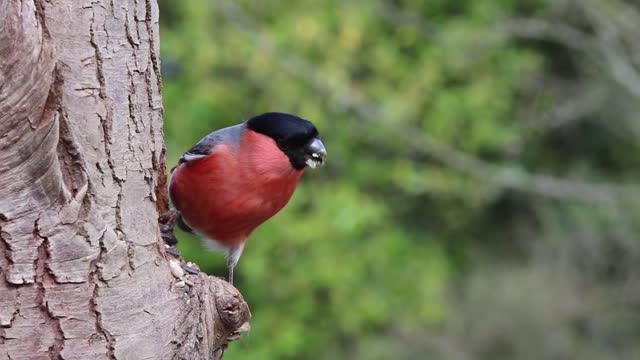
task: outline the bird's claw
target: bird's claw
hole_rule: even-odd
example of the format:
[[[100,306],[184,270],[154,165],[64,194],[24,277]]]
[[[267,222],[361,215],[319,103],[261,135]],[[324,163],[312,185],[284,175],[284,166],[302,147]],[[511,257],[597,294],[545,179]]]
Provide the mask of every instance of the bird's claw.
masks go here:
[[[174,227],[170,227],[167,225],[160,225],[161,236],[165,243],[171,246],[175,246],[178,242],[178,240],[175,235],[173,228]]]
[[[160,216],[158,220],[160,224],[161,235],[165,243],[165,251],[176,259],[169,260],[169,267],[172,274],[177,280],[175,286],[179,288],[184,288],[185,294],[189,295],[194,284],[185,277],[185,275],[196,275],[200,273],[199,268],[193,263],[189,262],[185,264],[182,259],[180,250],[176,248],[177,240],[173,229],[178,217],[177,212],[173,211]]]
[[[160,222],[160,227],[161,235],[165,243],[171,246],[177,245],[178,240],[176,237],[173,229],[178,218],[178,213],[175,211],[171,211],[161,215],[158,219],[159,224]]]

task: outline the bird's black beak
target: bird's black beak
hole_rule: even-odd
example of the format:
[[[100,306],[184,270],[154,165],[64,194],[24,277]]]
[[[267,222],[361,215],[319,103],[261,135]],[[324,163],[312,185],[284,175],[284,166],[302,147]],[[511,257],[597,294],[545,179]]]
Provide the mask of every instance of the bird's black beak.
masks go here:
[[[317,138],[313,138],[304,148],[306,165],[312,168],[314,168],[319,165],[322,165],[327,154],[327,150],[321,140]]]

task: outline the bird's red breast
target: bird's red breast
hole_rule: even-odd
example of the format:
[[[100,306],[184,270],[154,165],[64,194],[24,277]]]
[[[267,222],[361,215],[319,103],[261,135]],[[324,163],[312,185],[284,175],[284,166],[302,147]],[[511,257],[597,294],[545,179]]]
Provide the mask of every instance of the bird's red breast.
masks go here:
[[[200,234],[215,240],[221,245],[228,248],[242,244],[255,228],[274,215],[285,206],[292,196],[304,170],[297,170],[292,167],[288,158],[277,146],[273,138],[246,129],[238,144],[227,142],[216,145],[208,156],[179,165],[173,172],[170,187],[171,198],[186,223]]]

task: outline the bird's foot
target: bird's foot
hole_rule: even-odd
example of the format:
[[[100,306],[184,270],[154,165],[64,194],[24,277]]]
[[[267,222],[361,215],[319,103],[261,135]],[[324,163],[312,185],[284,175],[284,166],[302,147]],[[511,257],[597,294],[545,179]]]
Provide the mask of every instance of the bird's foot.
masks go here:
[[[178,241],[174,232],[174,227],[179,216],[176,211],[171,211],[160,216],[158,220],[160,224],[161,235],[165,243],[165,251],[175,259],[169,259],[169,267],[172,274],[177,280],[175,286],[179,288],[184,288],[185,294],[189,295],[194,284],[185,275],[196,275],[200,273],[198,266],[191,262],[185,263],[181,256],[181,252],[176,246]]]
[[[159,217],[158,221],[160,225],[161,236],[166,245],[166,252],[172,256],[176,258],[181,258],[181,253],[176,247],[178,240],[174,232],[174,227],[176,223],[179,214],[175,211],[171,211],[164,214]]]
[[[166,226],[161,224],[161,235],[165,243],[165,252],[175,258],[180,259],[182,255],[180,251],[176,246],[178,241],[172,229],[167,230],[162,228]]]
[[[160,227],[161,235],[166,244],[170,246],[175,246],[179,240],[175,237],[174,228],[176,222],[178,218],[178,213],[175,211],[170,211],[160,216],[158,220]]]
[[[177,245],[178,241],[177,237],[175,235],[173,228],[170,228],[165,225],[160,225],[161,234],[162,238],[166,244],[170,246],[174,246]]]

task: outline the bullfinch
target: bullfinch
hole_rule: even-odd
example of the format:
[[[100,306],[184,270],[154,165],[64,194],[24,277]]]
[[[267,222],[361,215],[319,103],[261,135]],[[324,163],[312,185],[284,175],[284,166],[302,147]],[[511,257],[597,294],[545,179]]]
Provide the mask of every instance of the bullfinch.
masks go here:
[[[327,151],[314,124],[302,118],[286,113],[269,112],[251,118],[239,124],[218,130],[207,135],[181,157],[172,174],[169,189],[170,198],[178,213],[177,224],[185,230],[202,236],[211,250],[224,252],[227,257],[227,265],[229,273],[229,282],[233,284],[234,269],[243,252],[247,239],[257,227],[280,211],[290,200],[306,168],[314,168],[324,163]]]

